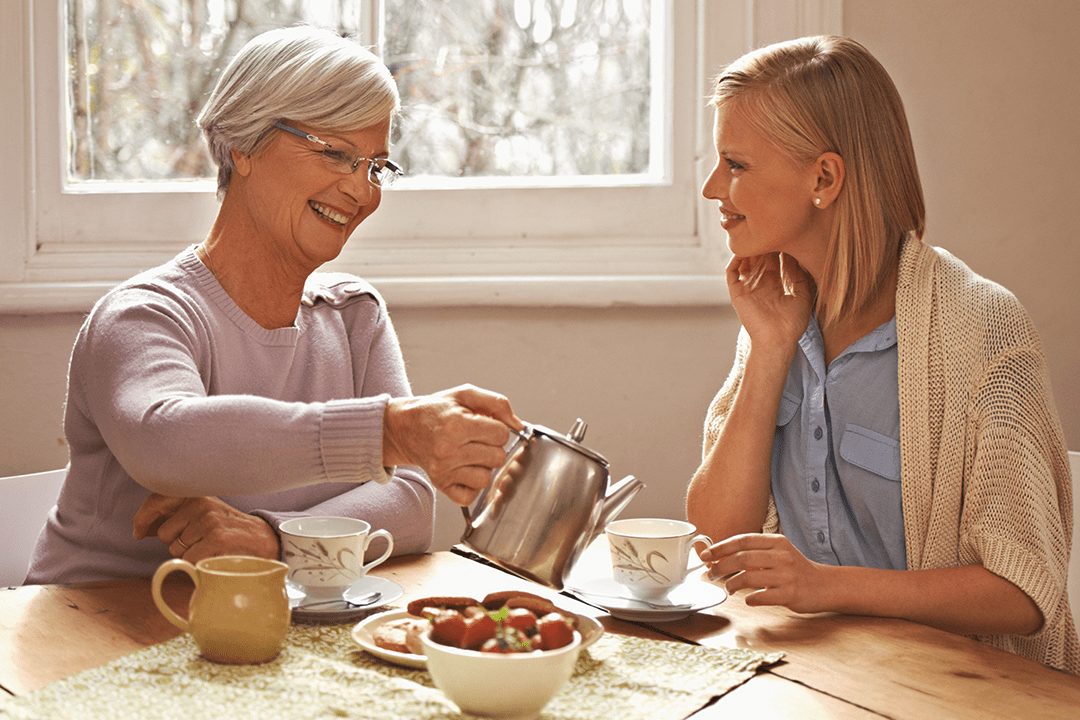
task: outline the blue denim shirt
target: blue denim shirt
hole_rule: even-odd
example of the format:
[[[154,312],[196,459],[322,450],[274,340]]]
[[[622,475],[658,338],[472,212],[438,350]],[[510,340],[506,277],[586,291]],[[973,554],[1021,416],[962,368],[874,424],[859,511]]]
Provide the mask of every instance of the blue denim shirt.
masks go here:
[[[772,490],[783,532],[808,559],[827,564],[899,569],[907,568],[900,477],[900,434],[896,324],[895,317],[851,345],[825,369],[823,338],[815,319],[811,318],[786,380],[777,420],[772,459]]]

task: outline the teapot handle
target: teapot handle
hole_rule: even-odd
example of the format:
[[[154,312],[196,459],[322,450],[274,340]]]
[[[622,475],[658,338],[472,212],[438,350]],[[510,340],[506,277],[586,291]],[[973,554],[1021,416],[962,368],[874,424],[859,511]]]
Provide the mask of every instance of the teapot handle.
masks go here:
[[[500,467],[492,472],[492,479],[499,475],[507,466],[512,458],[511,450],[520,442],[528,443],[534,436],[534,426],[527,422],[524,422],[524,429],[519,431],[510,427],[512,441],[508,445],[506,459]],[[473,522],[473,518],[469,506],[461,506],[461,510],[465,521],[465,529],[462,536],[462,540],[467,539],[474,529]]]
[[[461,511],[465,521],[465,529],[462,536],[462,540],[467,539],[473,531],[472,519],[470,511],[468,506],[461,506]]]

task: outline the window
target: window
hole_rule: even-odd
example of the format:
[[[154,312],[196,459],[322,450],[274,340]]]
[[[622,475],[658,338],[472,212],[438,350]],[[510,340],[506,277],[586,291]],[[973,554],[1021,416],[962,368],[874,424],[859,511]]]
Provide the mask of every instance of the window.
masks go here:
[[[725,248],[714,214],[697,192],[712,164],[711,113],[705,105],[709,75],[754,44],[815,32],[837,31],[840,0],[504,0],[502,53],[473,53],[477,40],[461,33],[448,37],[446,27],[483,28],[483,16],[448,17],[446,7],[470,14],[497,3],[447,2],[410,14],[416,2],[335,1],[339,17],[303,17],[318,24],[339,23],[379,50],[398,77],[406,112],[396,130],[394,154],[412,171],[410,180],[386,194],[382,208],[355,233],[334,267],[370,278],[394,305],[473,303],[606,305],[722,302]],[[0,80],[12,102],[0,106],[0,120],[26,140],[4,144],[0,210],[17,221],[0,229],[0,308],[28,311],[86,309],[108,286],[167,259],[205,234],[217,210],[212,180],[176,179],[175,168],[199,178],[199,154],[172,140],[191,129],[170,98],[111,107],[96,127],[79,109],[87,106],[92,88],[66,82],[67,59],[99,60],[65,48],[62,13],[98,8],[93,0],[46,3],[19,0],[0,7],[0,57],[12,71]],[[635,114],[631,134],[580,99],[560,109],[533,100],[555,84],[580,83],[585,98],[598,93],[589,83],[606,52],[634,54],[608,71],[622,90],[617,115]],[[484,80],[513,75],[529,92],[518,97],[496,87],[478,100],[464,80],[477,63],[487,63]],[[212,52],[228,28],[213,18],[162,16],[161,23],[204,33],[203,52]],[[121,132],[116,113],[132,118],[144,110],[179,131],[151,131],[151,118],[124,126],[142,133],[103,153],[101,135]],[[319,3],[278,0],[262,8],[288,14],[290,4],[318,12]],[[174,78],[199,92],[207,74],[189,71]],[[546,53],[562,62],[561,72],[535,69]],[[142,43],[147,54],[163,50],[149,27]],[[616,36],[606,47],[589,35]],[[468,147],[469,163],[460,164],[461,147]],[[115,75],[107,84],[120,87],[126,78]],[[531,136],[515,132],[526,127],[541,129]],[[70,123],[64,120],[69,105],[77,110]]]
[[[380,53],[399,85],[405,108],[394,128],[394,157],[411,171],[404,186],[415,188],[509,187],[660,184],[666,179],[666,31],[669,25],[664,0],[501,0],[424,3],[388,0],[376,25]],[[213,179],[217,171],[191,118],[234,53],[260,31],[297,23],[315,24],[349,36],[363,35],[361,0],[279,0],[236,8],[214,0],[67,0],[65,56],[65,183],[94,186],[89,191],[106,192],[110,183]]]

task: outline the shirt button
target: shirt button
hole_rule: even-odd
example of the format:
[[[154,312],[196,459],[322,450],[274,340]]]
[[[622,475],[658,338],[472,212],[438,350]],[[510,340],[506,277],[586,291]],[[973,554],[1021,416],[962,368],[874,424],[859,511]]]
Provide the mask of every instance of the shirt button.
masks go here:
[[[820,484],[818,480],[814,479],[812,482],[811,487],[813,492],[818,492],[820,488]]]
[[[823,432],[821,428],[822,427],[816,427],[814,431],[814,438],[815,440],[819,440],[822,438]]]
[[[825,537],[823,532],[822,531],[818,531],[817,535],[817,539],[819,543],[823,543],[825,541]]]

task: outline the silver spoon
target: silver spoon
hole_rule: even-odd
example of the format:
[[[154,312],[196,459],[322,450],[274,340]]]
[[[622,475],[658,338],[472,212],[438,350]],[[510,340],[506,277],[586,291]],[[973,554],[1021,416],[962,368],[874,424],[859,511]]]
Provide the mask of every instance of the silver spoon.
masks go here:
[[[306,610],[331,605],[344,604],[347,609],[351,609],[358,608],[373,604],[381,598],[382,593],[378,591],[371,591],[371,592],[349,599],[343,598],[302,604],[293,609]]]

